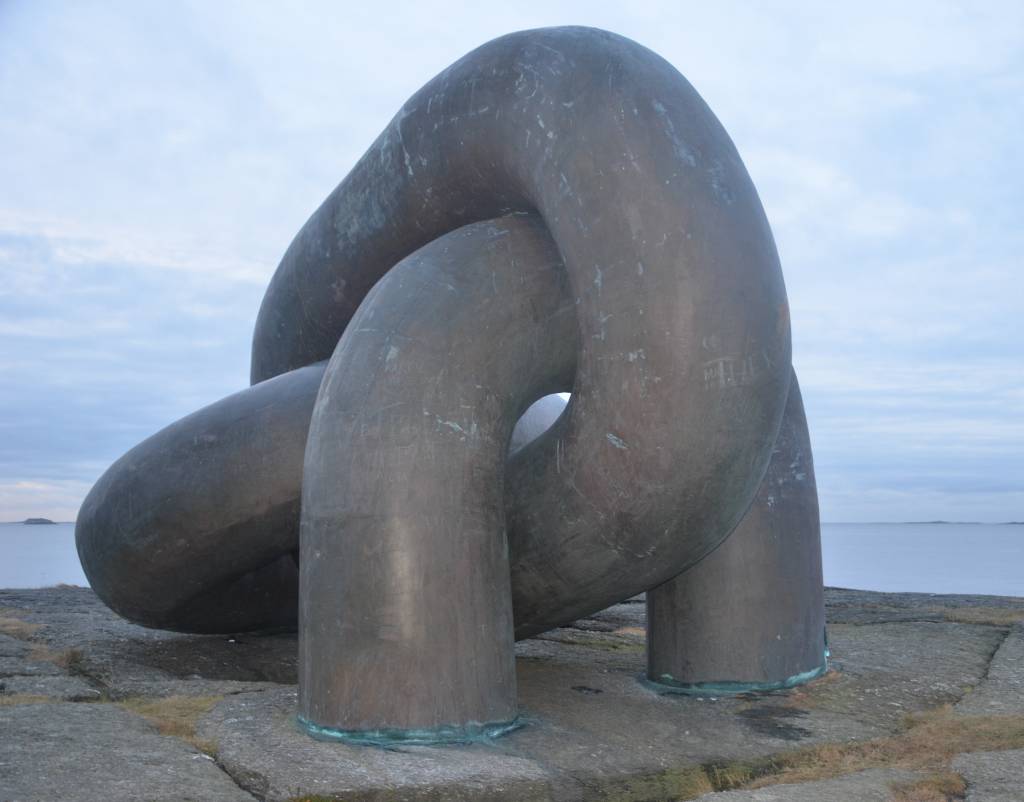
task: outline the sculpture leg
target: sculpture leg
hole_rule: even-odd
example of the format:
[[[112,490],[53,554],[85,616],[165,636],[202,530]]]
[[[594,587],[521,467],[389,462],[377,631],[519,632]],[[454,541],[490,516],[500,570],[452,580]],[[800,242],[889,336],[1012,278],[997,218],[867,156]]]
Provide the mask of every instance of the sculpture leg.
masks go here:
[[[362,304],[329,363],[313,415],[305,460],[300,533],[300,721],[312,735],[361,743],[466,741],[508,730],[516,717],[511,586],[504,514],[504,476],[509,439],[520,413],[539,395],[569,388],[577,349],[576,315],[557,250],[537,218],[518,216],[470,226],[439,239],[392,268]]]
[[[826,668],[825,626],[818,504],[809,439],[800,392],[794,376],[772,459],[750,511],[724,543],[698,564],[647,594],[648,632],[648,678],[659,686],[679,692],[701,694],[723,694],[791,687],[822,674]]]

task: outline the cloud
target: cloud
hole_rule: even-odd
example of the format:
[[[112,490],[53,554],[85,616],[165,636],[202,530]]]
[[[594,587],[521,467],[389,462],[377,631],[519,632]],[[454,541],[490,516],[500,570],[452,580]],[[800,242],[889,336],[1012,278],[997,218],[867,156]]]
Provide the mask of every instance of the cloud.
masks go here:
[[[91,483],[76,480],[48,481],[23,480],[14,482],[0,481],[0,521],[20,521],[30,517],[47,517],[57,521],[74,521],[81,502]],[[50,515],[40,516],[37,511],[43,507]]]
[[[683,71],[720,117],[747,163],[776,235],[793,310],[795,360],[808,406],[825,520],[1024,518],[1023,352],[1017,296],[1023,239],[1024,161],[1019,158],[1020,97],[1024,91],[1024,6],[1018,3],[863,3],[848,7],[816,3],[520,3],[509,5],[399,3],[383,19],[377,7],[308,3],[286,11],[271,3],[183,3],[176,5],[83,2],[61,7],[43,3],[0,4],[0,150],[0,277],[0,519],[71,509],[106,465],[147,433],[246,384],[249,341],[262,290],[290,239],[413,91],[464,52],[508,30],[579,22],[615,30],[654,49]]]

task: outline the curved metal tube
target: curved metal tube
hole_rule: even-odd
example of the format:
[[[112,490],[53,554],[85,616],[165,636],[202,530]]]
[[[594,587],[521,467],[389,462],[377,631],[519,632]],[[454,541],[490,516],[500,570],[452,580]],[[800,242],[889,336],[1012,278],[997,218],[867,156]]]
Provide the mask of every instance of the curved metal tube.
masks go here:
[[[292,554],[297,552],[302,463],[310,417],[325,367],[322,362],[286,374],[223,399],[172,424],[130,450],[106,471],[84,500],[76,521],[76,542],[80,560],[92,588],[107,605],[126,618],[146,626],[195,632],[225,632],[293,625],[297,615],[298,573]]]
[[[368,731],[448,732],[466,727],[505,728],[516,716],[512,597],[504,502],[506,456],[514,424],[533,399],[570,384],[578,347],[575,313],[557,250],[536,216],[514,216],[466,227],[437,239],[391,269],[362,303],[328,365],[311,423],[304,469],[301,534],[300,665],[300,717],[322,735],[329,729],[365,738]]]
[[[818,504],[810,439],[799,386],[794,374],[782,422],[769,465],[753,503],[736,529],[708,556],[673,579],[647,592],[647,626],[648,678],[659,690],[686,694],[719,695],[779,689],[801,684],[825,672],[827,655]],[[537,401],[518,422],[510,451],[523,447],[556,423],[567,403],[553,394]]]
[[[752,506],[734,532],[713,552],[683,574],[647,592],[647,630],[648,678],[667,690],[699,694],[728,694],[790,687],[818,676],[826,670],[825,620],[818,503],[808,429],[798,384],[794,375],[780,432],[766,473]]]

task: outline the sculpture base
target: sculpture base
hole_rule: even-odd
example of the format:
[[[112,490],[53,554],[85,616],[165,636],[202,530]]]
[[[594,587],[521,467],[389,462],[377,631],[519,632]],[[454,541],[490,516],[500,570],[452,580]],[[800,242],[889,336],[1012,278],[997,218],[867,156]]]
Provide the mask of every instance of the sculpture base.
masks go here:
[[[0,798],[89,800],[200,799],[209,802],[284,802],[298,798],[374,800],[378,802],[488,802],[692,799],[722,786],[720,779],[770,781],[780,752],[902,736],[906,714],[928,713],[926,726],[951,726],[963,716],[967,726],[1013,727],[1013,717],[1024,713],[1024,627],[1006,623],[1024,616],[1024,599],[828,590],[832,657],[829,676],[800,687],[757,697],[658,695],[636,680],[644,671],[644,604],[624,603],[584,621],[516,644],[519,699],[526,726],[486,744],[376,748],[313,739],[296,727],[298,643],[294,634],[192,636],[142,629],[114,615],[88,588],[0,589],[0,605],[10,632],[18,619],[36,629],[30,641],[0,634],[0,663],[7,691],[0,699],[0,763],[4,766]],[[914,779],[890,773],[912,771],[882,767],[805,787],[784,771],[776,795],[787,800],[889,799],[889,783]],[[106,699],[139,699],[159,714],[196,720],[190,740],[162,735],[134,709]],[[61,664],[40,660],[41,646],[57,657],[73,645],[79,652],[74,675]],[[1009,750],[1002,778],[1019,788],[1019,754]],[[976,787],[962,761],[984,758],[984,752],[953,760]]]
[[[510,721],[485,723],[472,722],[465,725],[447,725],[433,728],[415,729],[388,728],[373,730],[347,730],[320,726],[299,715],[296,720],[300,731],[318,740],[341,742],[354,745],[384,747],[406,745],[431,746],[453,744],[487,743],[522,726],[522,720],[518,717]]]
[[[828,653],[823,656],[822,664],[817,667],[774,682],[748,682],[734,681],[683,683],[677,681],[669,675],[662,675],[656,680],[645,675],[641,677],[641,681],[645,686],[662,694],[677,694],[706,697],[732,696],[749,693],[766,692],[788,689],[804,684],[825,674],[828,669]]]

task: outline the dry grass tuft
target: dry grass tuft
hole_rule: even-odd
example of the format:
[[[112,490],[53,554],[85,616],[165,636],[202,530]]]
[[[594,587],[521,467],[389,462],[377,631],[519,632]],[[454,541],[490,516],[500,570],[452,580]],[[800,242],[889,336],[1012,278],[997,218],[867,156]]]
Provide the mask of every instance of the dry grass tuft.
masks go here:
[[[830,778],[875,767],[894,767],[947,773],[951,757],[961,753],[980,751],[995,751],[1024,748],[1024,716],[955,716],[948,705],[929,712],[908,717],[906,730],[894,736],[867,741],[844,744],[825,744],[777,756],[773,761],[774,770],[743,787],[755,788],[781,783],[805,782]]]
[[[983,624],[995,626],[1011,626],[1019,622],[1024,622],[1024,609],[1019,609],[979,606],[943,610],[944,618],[949,622],[972,624]]]
[[[606,783],[599,783],[586,798],[600,799],[604,802],[636,802],[640,800],[691,800],[716,790],[705,768],[701,766],[689,766],[682,768],[670,768],[659,772],[614,778]],[[539,798],[548,799],[548,794],[542,794]]]
[[[0,632],[20,640],[29,640],[36,631],[41,628],[41,625],[27,622],[14,617],[5,616],[0,618]]]
[[[609,634],[580,634],[576,633],[570,634],[560,632],[557,637],[548,637],[541,635],[537,639],[570,646],[597,649],[603,651],[639,654],[645,651],[645,644],[630,636],[617,636]]]
[[[893,793],[890,802],[954,802],[965,798],[967,787],[963,777],[955,772],[941,772],[913,782],[896,784],[892,787]]]
[[[196,734],[197,721],[224,697],[220,696],[170,696],[159,698],[136,697],[124,700],[118,703],[123,708],[141,716],[151,723],[161,734],[176,737],[185,741],[206,754],[215,755],[216,747],[215,743],[198,738]]]
[[[72,673],[76,673],[82,666],[83,662],[83,655],[80,649],[73,648],[51,654],[50,660],[57,665]]]
[[[83,661],[83,655],[81,650],[73,648],[55,652],[42,644],[33,647],[29,654],[29,659],[38,662],[44,661],[52,663],[66,670],[70,673],[75,673],[81,668]]]
[[[0,707],[9,706],[40,704],[56,702],[60,700],[45,695],[23,694],[0,694]]]

